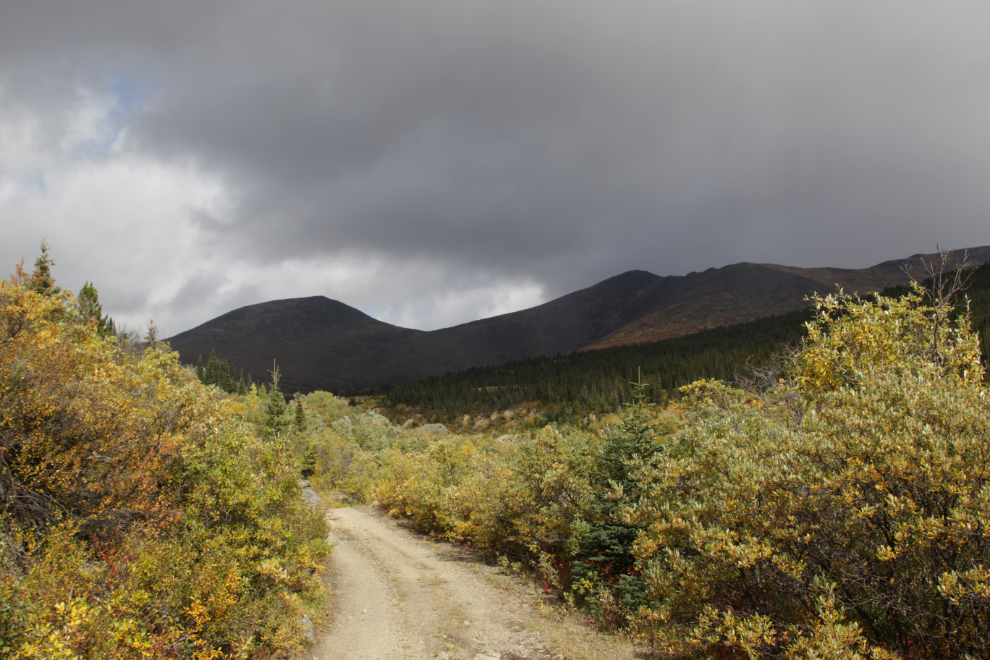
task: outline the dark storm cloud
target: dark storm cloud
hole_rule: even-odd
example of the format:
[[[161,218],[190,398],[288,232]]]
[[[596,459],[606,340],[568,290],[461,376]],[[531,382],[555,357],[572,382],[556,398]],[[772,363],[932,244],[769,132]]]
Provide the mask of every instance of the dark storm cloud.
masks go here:
[[[461,281],[536,280],[551,297],[634,267],[670,275],[743,260],[858,267],[943,245],[988,244],[990,148],[990,47],[984,33],[990,8],[977,2],[624,2],[309,2],[23,3],[0,22],[0,50],[8,92],[53,99],[74,83],[130,94],[127,126],[131,148],[164,161],[188,162],[221,178],[232,197],[229,216],[200,219],[201,240],[222,254],[263,263],[364,253],[397,262],[428,260],[448,270],[450,287]],[[186,292],[208,295],[193,281]]]

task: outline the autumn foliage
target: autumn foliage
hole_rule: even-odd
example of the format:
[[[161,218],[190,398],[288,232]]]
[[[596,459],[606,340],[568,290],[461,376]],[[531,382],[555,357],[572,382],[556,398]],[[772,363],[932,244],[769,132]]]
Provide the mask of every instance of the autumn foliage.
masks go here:
[[[21,270],[0,285],[0,656],[16,658],[236,658],[287,657],[301,647],[301,614],[322,598],[315,572],[326,550],[324,522],[299,498],[298,467],[286,442],[259,439],[242,419],[243,407],[214,388],[204,387],[164,344],[130,351],[81,308],[73,296]]]
[[[987,657],[990,653],[990,407],[977,334],[971,330],[965,300],[916,288],[900,298],[861,299],[843,294],[819,299],[803,346],[741,383],[702,381],[685,388],[675,416],[636,403],[622,419],[594,432],[553,426],[512,437],[444,436],[421,446],[400,447],[401,440],[370,454],[374,496],[392,513],[412,519],[420,529],[475,545],[534,568],[547,589],[592,613],[602,624],[626,626],[662,657],[797,658]]]

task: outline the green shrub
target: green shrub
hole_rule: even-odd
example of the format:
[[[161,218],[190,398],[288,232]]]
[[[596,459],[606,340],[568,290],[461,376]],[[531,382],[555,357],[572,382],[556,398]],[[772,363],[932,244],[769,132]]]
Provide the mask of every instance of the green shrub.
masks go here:
[[[261,442],[241,418],[247,407],[204,385],[163,345],[153,343],[140,354],[127,351],[95,322],[78,316],[76,303],[68,292],[36,291],[21,272],[0,284],[0,656],[16,658],[151,658],[280,657],[300,651],[305,644],[299,616],[324,598],[315,571],[327,550],[323,517],[302,503],[297,479],[298,466],[286,441]]]
[[[881,654],[883,648],[911,657],[986,656],[990,650],[990,582],[985,567],[990,565],[990,412],[976,338],[964,316],[949,325],[945,305],[930,307],[917,291],[901,300],[862,301],[844,295],[819,300],[807,343],[768,390],[747,392],[711,382],[697,383],[686,390],[694,401],[687,421],[658,466],[643,471],[649,492],[636,508],[636,519],[647,526],[636,547],[652,601],[641,613],[643,623],[664,651],[675,654],[742,652],[751,654],[813,656],[828,639],[852,652]]]

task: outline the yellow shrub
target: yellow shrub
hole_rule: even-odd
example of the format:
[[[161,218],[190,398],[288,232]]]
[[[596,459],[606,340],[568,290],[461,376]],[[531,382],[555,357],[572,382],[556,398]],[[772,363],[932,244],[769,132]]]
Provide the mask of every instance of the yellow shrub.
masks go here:
[[[944,311],[925,307],[916,294],[899,301],[860,301],[846,297],[819,300],[819,319],[810,326],[809,342],[791,364],[792,373],[768,393],[744,393],[716,383],[700,383],[687,389],[695,404],[663,463],[644,475],[651,486],[636,515],[649,526],[637,543],[652,603],[641,615],[660,645],[671,653],[711,652],[729,647],[757,655],[850,657],[867,654],[857,636],[915,658],[989,654],[990,601],[984,567],[990,562],[990,414],[976,339],[963,316],[955,326],[944,324]],[[832,609],[815,606],[824,597]]]
[[[153,346],[136,356],[120,349],[115,338],[100,336],[94,324],[78,317],[70,294],[46,295],[27,288],[20,275],[0,283],[0,654],[10,657],[130,658],[135,657],[265,657],[301,648],[300,612],[323,597],[314,573],[326,550],[324,523],[299,498],[296,463],[286,443],[260,441],[239,418],[244,409],[200,384],[164,345]]]

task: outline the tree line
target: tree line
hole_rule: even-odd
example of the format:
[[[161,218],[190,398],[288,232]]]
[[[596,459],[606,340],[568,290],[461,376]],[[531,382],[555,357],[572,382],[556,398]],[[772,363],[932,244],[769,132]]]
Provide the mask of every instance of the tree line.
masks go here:
[[[661,403],[677,395],[678,388],[700,379],[730,381],[770,364],[783,346],[798,347],[806,336],[806,324],[815,317],[811,308],[741,323],[708,329],[680,337],[641,344],[522,359],[495,366],[478,367],[406,383],[379,386],[370,391],[394,406],[399,404],[431,410],[448,416],[466,412],[509,408],[524,402],[537,402],[552,408],[604,413],[617,411],[634,399],[633,383],[641,376],[656,403]],[[980,335],[983,360],[987,358],[990,329],[990,263],[967,271],[966,289],[973,328]],[[909,286],[887,288],[881,296],[900,298],[910,291]],[[922,287],[931,287],[931,278],[922,282]],[[356,392],[344,391],[341,395],[350,396]]]

